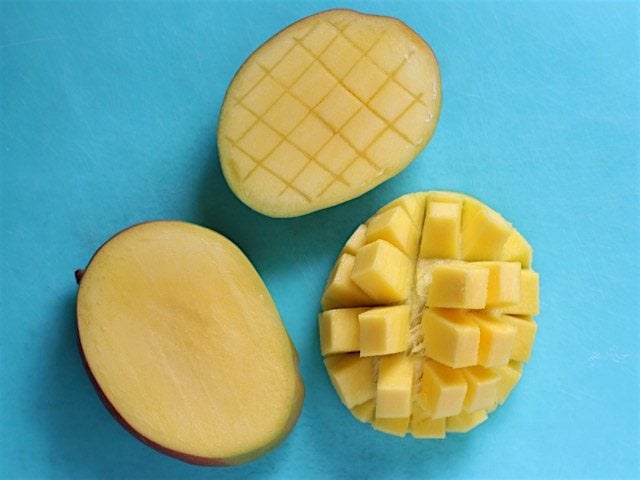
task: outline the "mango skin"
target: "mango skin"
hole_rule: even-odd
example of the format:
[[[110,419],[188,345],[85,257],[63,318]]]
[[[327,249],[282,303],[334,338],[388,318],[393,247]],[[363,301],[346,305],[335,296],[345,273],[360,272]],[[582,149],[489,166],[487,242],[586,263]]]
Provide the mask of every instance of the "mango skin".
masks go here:
[[[237,456],[226,458],[212,458],[197,456],[167,448],[153,441],[136,431],[122,416],[108,399],[92,373],[83,350],[78,327],[78,322],[76,322],[76,331],[78,348],[82,364],[99,398],[107,410],[120,425],[133,436],[144,444],[163,454],[193,465],[215,467],[226,467],[244,464],[260,458],[276,448],[289,434],[293,429],[297,422],[301,413],[305,395],[305,388],[299,369],[299,356],[294,344],[289,337],[293,363],[296,368],[295,399],[291,412],[281,432],[269,443],[261,448],[247,452]],[[111,240],[131,228],[151,222],[140,222],[124,229],[112,236],[99,247],[93,255],[87,265],[89,265],[97,253]],[[76,283],[80,285],[86,268],[81,268],[74,272]]]

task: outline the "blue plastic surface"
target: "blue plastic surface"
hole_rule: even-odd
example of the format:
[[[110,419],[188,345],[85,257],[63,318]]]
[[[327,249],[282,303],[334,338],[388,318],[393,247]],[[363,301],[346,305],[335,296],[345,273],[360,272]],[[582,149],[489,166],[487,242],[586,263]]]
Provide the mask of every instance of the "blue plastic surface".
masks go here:
[[[368,3],[305,2],[134,2],[2,2],[0,11],[1,243],[0,478],[455,478],[639,477],[638,391],[639,305],[639,7],[637,2],[402,2]],[[511,221],[535,247],[534,266],[541,274],[542,310],[534,353],[523,378],[507,404],[469,435],[452,435],[444,441],[419,441],[380,434],[352,419],[331,388],[319,354],[316,315],[323,284],[339,250],[352,229],[382,205],[401,194],[426,189],[455,189],[481,198]],[[277,451],[247,466],[213,471],[184,464],[145,447],[112,420],[92,389],[79,360],[74,329],[75,268],[84,266],[94,250],[113,233],[139,220],[178,218],[202,224],[226,234],[246,252],[270,289],[300,354],[307,395],[299,425]],[[219,109],[228,83],[245,58],[273,33],[303,16],[337,5],[400,17],[429,42],[440,60],[444,95],[441,119],[434,140],[409,168],[374,191],[341,206],[296,219],[275,220],[251,211],[233,196],[222,177],[216,154],[216,128]]]

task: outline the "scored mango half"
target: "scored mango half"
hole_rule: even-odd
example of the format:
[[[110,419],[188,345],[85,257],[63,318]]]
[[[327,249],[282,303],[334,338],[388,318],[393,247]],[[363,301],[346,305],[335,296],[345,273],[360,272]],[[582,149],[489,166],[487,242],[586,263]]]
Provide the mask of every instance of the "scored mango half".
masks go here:
[[[498,213],[474,198],[459,193],[431,191],[405,195],[388,204],[355,230],[343,249],[326,285],[319,322],[321,349],[329,376],[340,398],[356,418],[383,432],[403,436],[409,431],[415,438],[443,438],[447,432],[467,432],[486,420],[491,412],[504,403],[522,375],[522,367],[530,358],[537,330],[533,317],[539,313],[539,276],[531,269],[532,248],[518,231]]]
[[[341,203],[363,194],[403,170],[427,144],[434,132],[440,111],[441,91],[439,68],[434,54],[425,41],[398,19],[364,14],[348,10],[331,10],[302,19],[281,31],[256,50],[242,65],[229,86],[222,106],[218,130],[218,147],[222,171],[230,187],[240,200],[256,211],[274,217],[289,217],[302,215]]]

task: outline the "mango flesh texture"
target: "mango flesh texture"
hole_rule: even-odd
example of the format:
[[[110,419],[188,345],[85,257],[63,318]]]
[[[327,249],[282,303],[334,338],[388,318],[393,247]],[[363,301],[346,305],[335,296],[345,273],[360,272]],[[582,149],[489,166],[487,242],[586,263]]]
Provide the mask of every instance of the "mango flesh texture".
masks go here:
[[[229,86],[222,106],[218,130],[218,145],[221,167],[227,182],[238,198],[254,210],[273,217],[289,217],[302,215],[338,204],[359,196],[402,171],[424,148],[433,134],[438,120],[441,101],[440,75],[436,58],[427,43],[401,21],[393,18],[363,14],[348,10],[330,10],[303,19],[285,28],[256,50],[242,65]]]
[[[297,367],[297,355],[266,287],[249,261],[235,245],[224,237],[203,227],[181,222],[152,222],[134,226],[118,234],[101,247],[91,260],[81,280],[77,300],[78,327],[81,350],[89,375],[107,407],[132,434],[162,452],[191,463],[206,465],[232,465],[252,460],[275,447],[293,427],[298,418],[305,391]]]
[[[464,433],[483,423],[498,406],[503,404],[521,378],[523,363],[530,359],[537,329],[533,316],[539,312],[539,276],[531,269],[532,249],[523,236],[496,212],[472,197],[452,192],[433,191],[409,194],[392,201],[355,230],[339,256],[338,267],[347,254],[351,260],[347,268],[335,268],[327,283],[319,326],[328,373],[342,400],[359,421],[371,423],[374,429],[402,437],[409,432],[416,438],[443,438],[448,433]],[[347,373],[334,367],[339,364],[352,366]],[[365,292],[360,301],[353,292]]]

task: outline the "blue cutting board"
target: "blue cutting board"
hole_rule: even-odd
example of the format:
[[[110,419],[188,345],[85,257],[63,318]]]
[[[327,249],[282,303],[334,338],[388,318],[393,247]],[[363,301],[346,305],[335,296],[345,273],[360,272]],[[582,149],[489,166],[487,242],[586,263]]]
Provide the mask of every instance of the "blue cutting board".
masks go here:
[[[2,2],[0,9],[1,245],[0,478],[232,478],[639,477],[638,381],[639,316],[639,4],[635,2],[385,2],[251,2]],[[513,222],[535,247],[534,267],[541,273],[542,309],[533,357],[509,402],[469,435],[452,435],[444,441],[419,441],[380,434],[352,419],[332,389],[320,359],[316,318],[322,288],[336,255],[352,229],[386,202],[404,193],[429,189],[459,190],[480,198]],[[268,285],[300,354],[307,395],[299,424],[279,449],[250,465],[217,471],[187,465],[159,454],[138,442],[112,420],[95,395],[79,361],[74,330],[75,268],[85,265],[95,248],[116,231],[141,220],[171,218],[197,222],[226,234],[246,252]],[[336,5],[400,17],[431,44],[440,61],[444,94],[441,120],[433,141],[408,169],[375,190],[349,203],[301,218],[275,220],[253,212],[235,198],[222,177],[216,153],[216,126],[225,88],[244,59],[268,37],[296,19]]]

